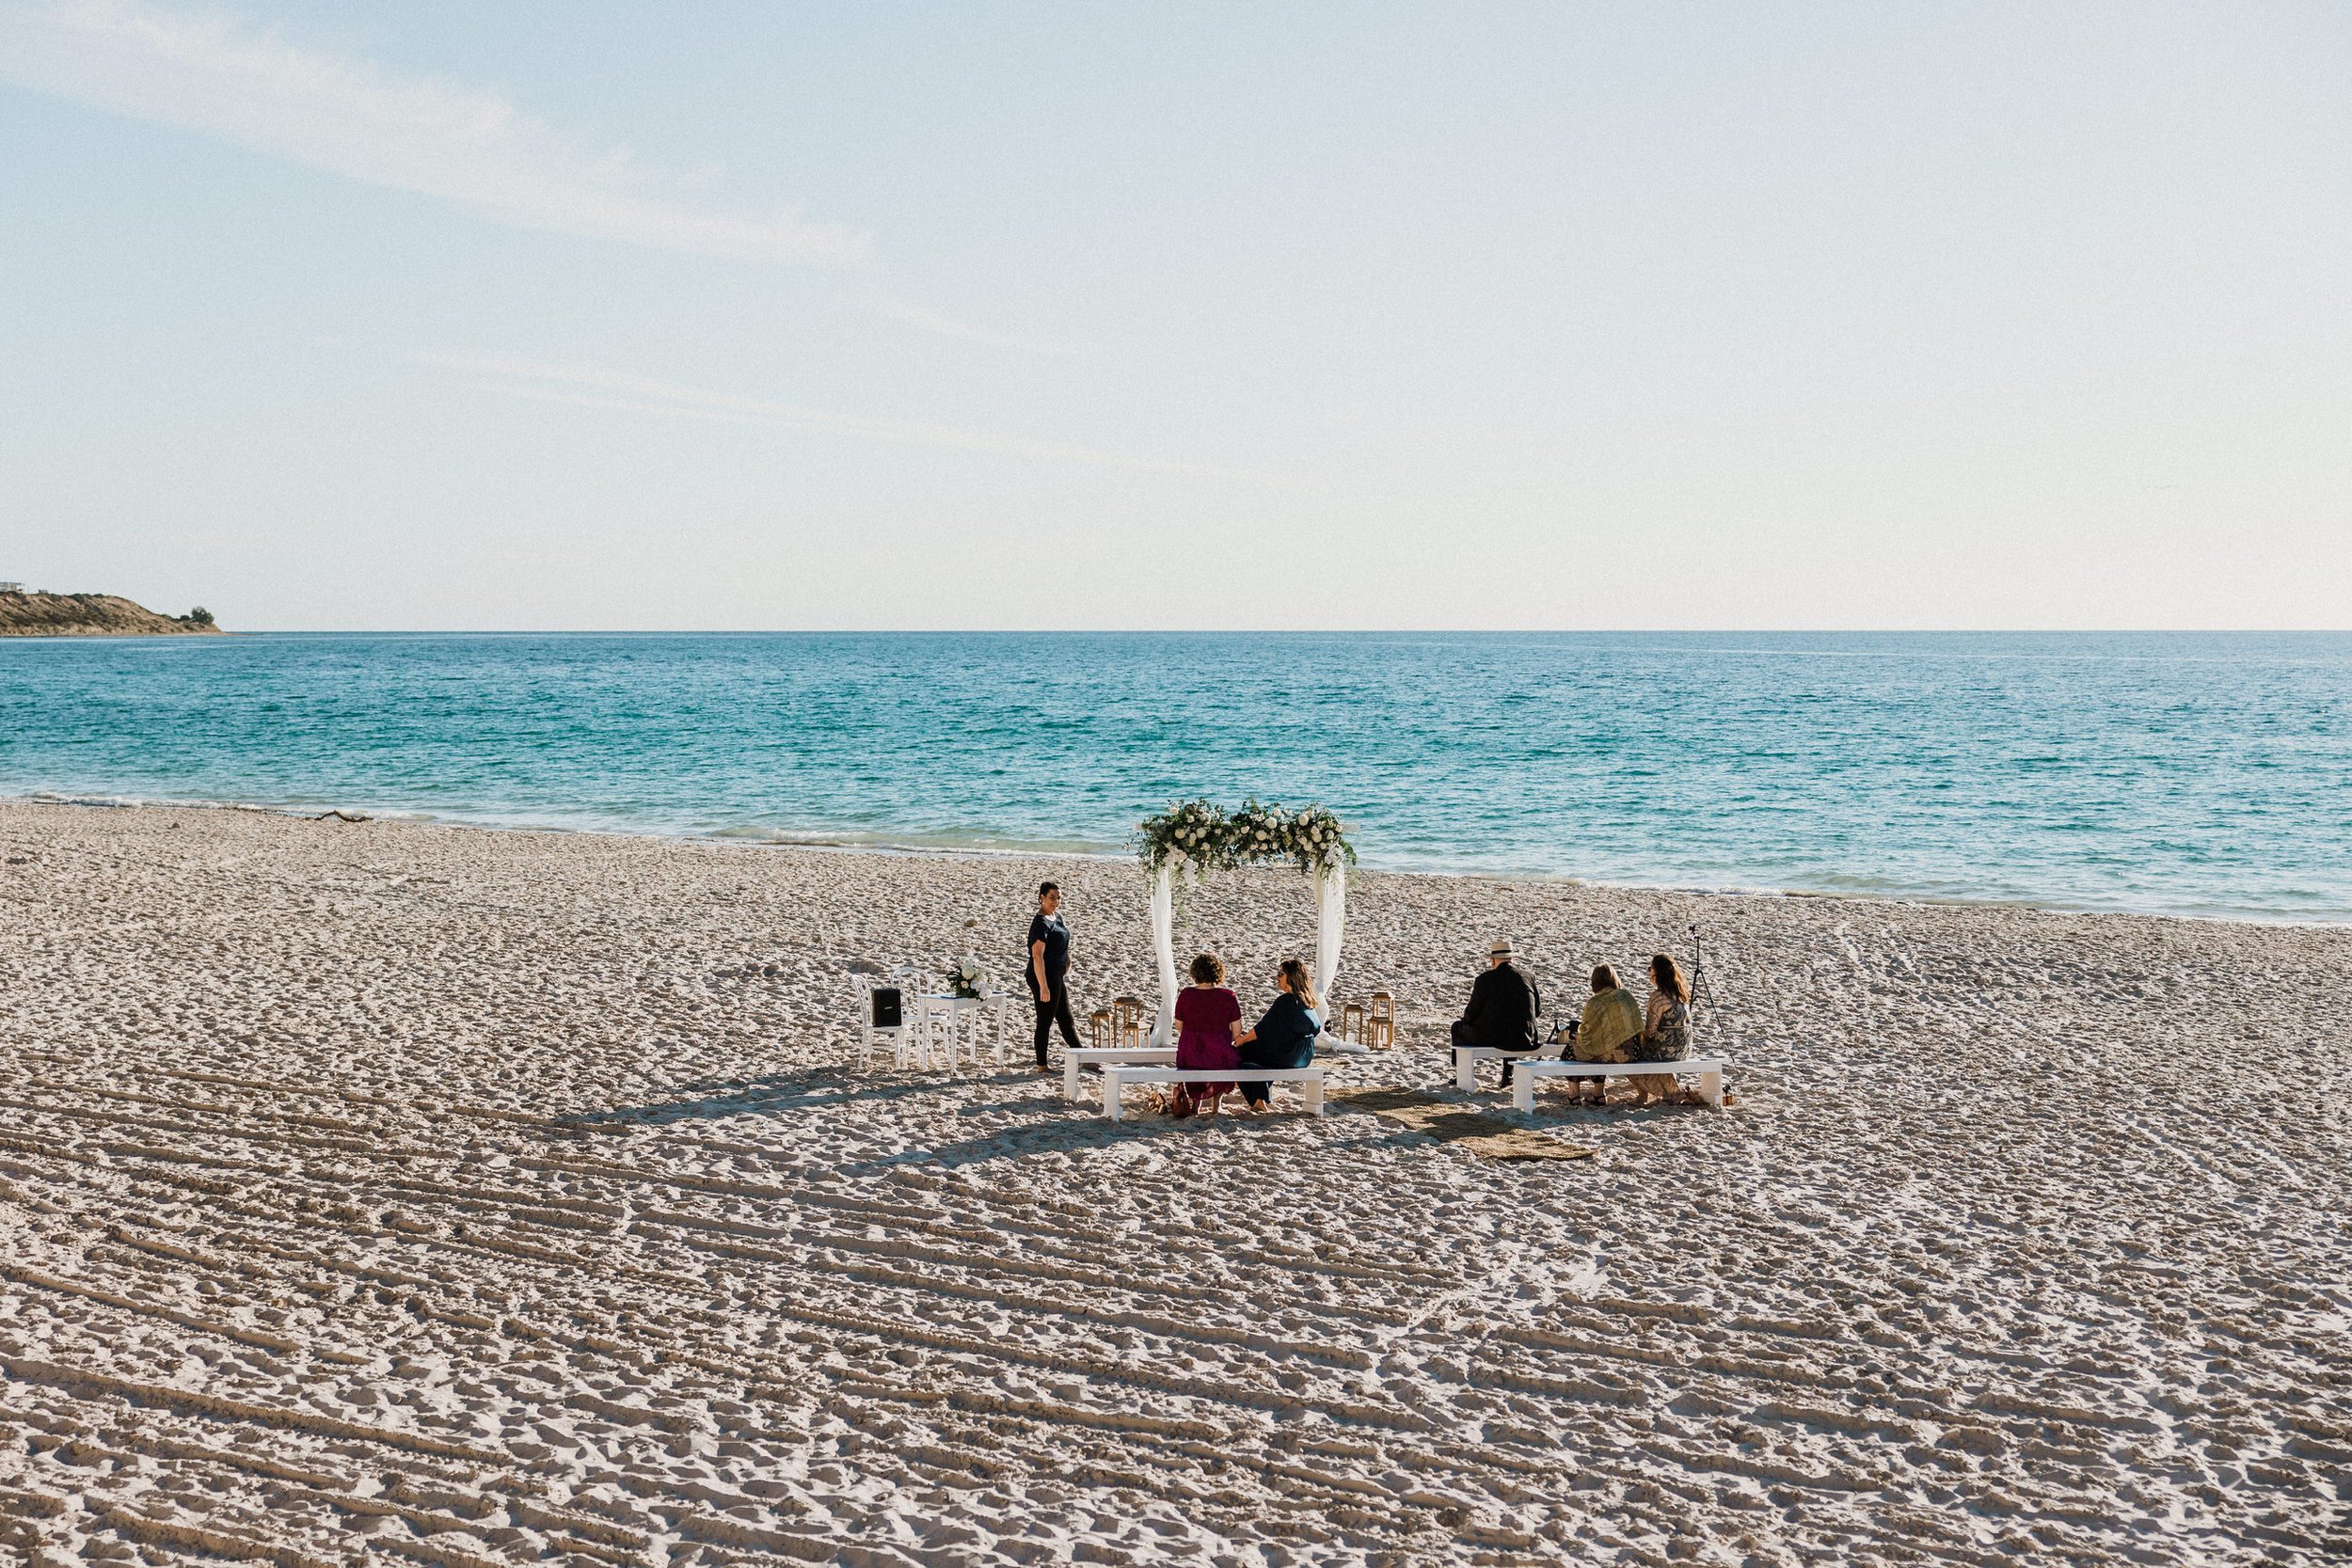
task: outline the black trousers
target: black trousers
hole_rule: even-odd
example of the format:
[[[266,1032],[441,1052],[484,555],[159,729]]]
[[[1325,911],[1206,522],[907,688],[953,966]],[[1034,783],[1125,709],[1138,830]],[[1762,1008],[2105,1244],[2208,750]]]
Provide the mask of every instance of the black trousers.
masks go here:
[[[1458,1053],[1461,1049],[1477,1046],[1480,1042],[1470,1037],[1466,1022],[1456,1020],[1452,1026],[1452,1042],[1454,1053],[1452,1059],[1458,1064]],[[1505,1056],[1502,1068],[1502,1084],[1508,1087],[1513,1082],[1514,1058]],[[1541,1047],[1530,1045],[1524,1054],[1534,1056]]]
[[[1239,1064],[1244,1068],[1290,1069],[1310,1065],[1312,1058],[1311,1039],[1287,1044],[1269,1044],[1263,1040],[1253,1039],[1238,1046]],[[1248,1103],[1256,1106],[1267,1104],[1270,1099],[1270,1084],[1264,1081],[1242,1081],[1237,1085]]]
[[[1040,1068],[1048,1065],[1048,1039],[1053,1027],[1057,1022],[1068,1050],[1077,1050],[1080,1044],[1066,987],[1057,990],[1050,1000],[1041,997],[1034,999],[1035,1007],[1034,1046],[1036,1063]]]

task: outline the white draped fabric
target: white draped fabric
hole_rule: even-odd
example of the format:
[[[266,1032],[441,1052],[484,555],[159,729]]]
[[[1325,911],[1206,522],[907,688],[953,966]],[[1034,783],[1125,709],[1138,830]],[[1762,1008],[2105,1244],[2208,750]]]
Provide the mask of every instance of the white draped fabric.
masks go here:
[[[1173,1040],[1174,1007],[1178,986],[1174,951],[1173,863],[1164,863],[1153,875],[1150,907],[1161,993],[1158,1015],[1151,1041],[1155,1048],[1167,1049]]]
[[[1344,895],[1346,879],[1343,866],[1327,863],[1316,870],[1318,903],[1318,940],[1314,980],[1318,1000],[1324,1000],[1327,1008],[1341,954],[1345,924]]]

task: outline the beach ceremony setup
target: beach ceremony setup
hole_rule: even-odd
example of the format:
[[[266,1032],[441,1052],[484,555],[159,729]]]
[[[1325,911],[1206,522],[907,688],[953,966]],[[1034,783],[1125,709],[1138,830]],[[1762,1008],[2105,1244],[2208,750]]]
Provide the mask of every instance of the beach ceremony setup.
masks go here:
[[[1279,4],[320,5],[314,0],[0,0],[0,1568],[2312,1568],[2352,1561],[2352,6],[1745,0]]]
[[[1173,1043],[1178,982],[1176,954],[1178,891],[1195,892],[1203,873],[1275,862],[1293,862],[1311,883],[1316,917],[1314,984],[1326,995],[1336,975],[1343,932],[1346,870],[1356,857],[1337,818],[1318,806],[1295,814],[1251,800],[1232,816],[1205,800],[1184,801],[1138,824],[1140,856],[1149,883],[1149,905],[1159,1000],[1155,1020],[1146,1032],[1141,1001],[1121,995],[1090,1016],[1087,1045],[1064,1050],[1065,1096],[1077,1099],[1082,1069],[1104,1071],[1104,1109],[1116,1120],[1120,1113],[1122,1082],[1172,1083],[1184,1081]],[[947,990],[936,990],[921,966],[903,966],[864,985],[860,1066],[871,1065],[878,1040],[887,1044],[894,1066],[956,1065],[963,1056],[967,1022],[993,1023],[995,1066],[1004,1067],[1007,1017],[1018,985],[989,986],[987,963],[968,951],[945,968]],[[1279,1080],[1309,1084],[1311,1103],[1319,1113],[1322,1103],[1319,1068],[1267,1069]],[[1387,1044],[1393,1041],[1392,998],[1377,994]],[[1343,1017],[1329,1039],[1335,1049],[1364,1051],[1367,1047],[1345,1037]],[[978,1061],[982,1044],[977,1031],[970,1035],[972,1060]]]
[[[1231,815],[1206,800],[1182,801],[1138,824],[1136,835],[1149,887],[1149,908],[1159,1005],[1147,1033],[1140,999],[1121,995],[1090,1016],[1087,1044],[1062,1050],[1064,1098],[1078,1101],[1085,1073],[1099,1074],[1102,1108],[1112,1120],[1121,1119],[1125,1086],[1217,1082],[1234,1075],[1222,1069],[1184,1068],[1175,1048],[1179,893],[1196,900],[1204,875],[1263,864],[1291,864],[1309,881],[1316,915],[1312,987],[1324,1003],[1313,1010],[1324,1027],[1316,1047],[1326,1053],[1363,1054],[1396,1046],[1393,994],[1377,989],[1359,1004],[1332,999],[1345,930],[1345,889],[1357,851],[1335,816],[1318,805],[1295,813],[1251,800]],[[1019,986],[990,987],[988,964],[968,949],[934,975],[920,965],[864,966],[858,1064],[870,1069],[882,1049],[897,1069],[981,1065],[992,1041],[995,1068],[1006,1068],[1008,1021]],[[1724,1060],[1679,1052],[1680,1061],[1576,1060],[1563,1037],[1549,1049],[1518,1053],[1483,1046],[1453,1047],[1454,1083],[1465,1093],[1476,1092],[1478,1064],[1512,1061],[1520,1070],[1514,1102],[1521,1112],[1533,1110],[1533,1088],[1542,1079],[1603,1085],[1612,1078],[1664,1073],[1697,1077],[1705,1101],[1720,1109],[1725,1101]],[[1312,1063],[1249,1070],[1252,1081],[1297,1085],[1315,1115],[1325,1111],[1325,1068]]]

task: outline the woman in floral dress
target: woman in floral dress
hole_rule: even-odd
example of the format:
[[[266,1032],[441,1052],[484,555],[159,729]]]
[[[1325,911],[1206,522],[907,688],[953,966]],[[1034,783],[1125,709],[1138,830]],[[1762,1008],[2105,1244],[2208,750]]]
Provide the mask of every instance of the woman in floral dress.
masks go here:
[[[1673,958],[1660,953],[1650,962],[1653,990],[1645,1013],[1643,1034],[1625,1046],[1625,1059],[1634,1062],[1671,1061],[1687,1059],[1691,1049],[1690,990]],[[1698,1098],[1680,1090],[1678,1078],[1670,1073],[1631,1075],[1630,1082],[1642,1096],[1636,1104],[1647,1104],[1653,1097],[1662,1097],[1672,1103],[1692,1103]]]

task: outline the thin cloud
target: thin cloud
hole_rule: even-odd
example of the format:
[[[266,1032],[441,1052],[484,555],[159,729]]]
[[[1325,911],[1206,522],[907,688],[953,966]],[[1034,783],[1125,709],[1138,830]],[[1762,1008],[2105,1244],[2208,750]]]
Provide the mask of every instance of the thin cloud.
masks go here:
[[[997,333],[964,324],[924,307],[898,299],[882,298],[868,302],[873,311],[888,320],[944,336],[993,347],[1057,357],[1079,357],[1090,352],[1085,345]]]
[[[0,0],[0,79],[97,108],[209,135],[235,145],[351,179],[452,201],[514,227],[613,240],[666,250],[735,259],[854,261],[868,253],[866,237],[844,227],[806,222],[790,209],[761,218],[704,212],[665,199],[622,153],[584,153],[502,97],[429,78],[400,78],[366,61],[313,52],[216,16],[170,10],[124,0]]]
[[[1262,479],[1262,474],[932,423],[858,415],[700,388],[594,366],[558,365],[503,356],[417,354],[415,361],[482,377],[485,390],[537,401],[770,428],[817,432],[904,444],[969,451],[1134,471]]]

